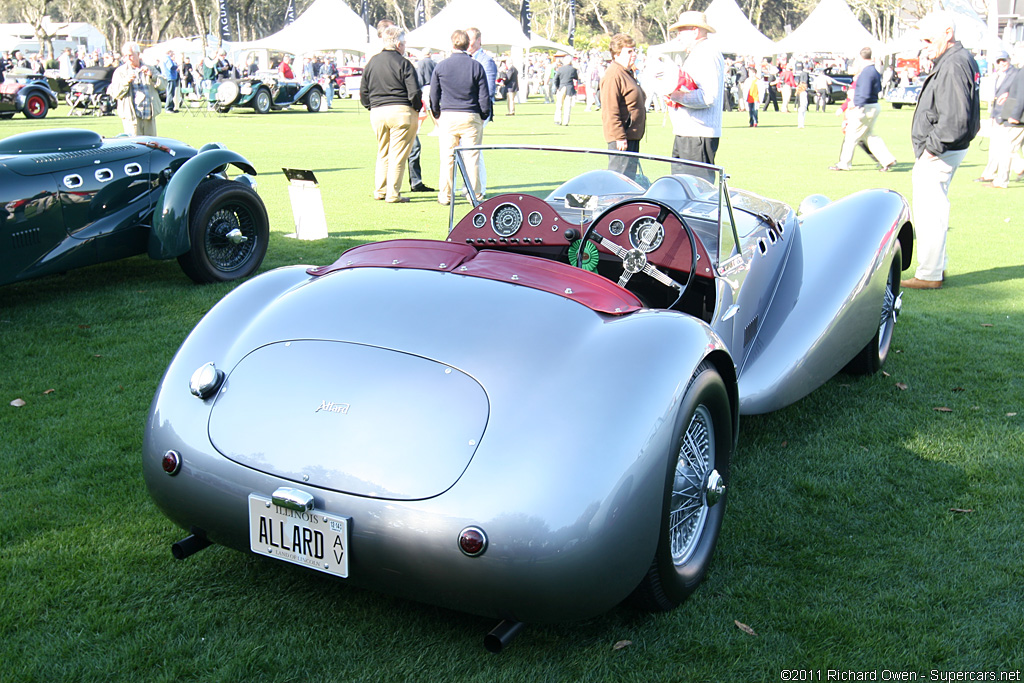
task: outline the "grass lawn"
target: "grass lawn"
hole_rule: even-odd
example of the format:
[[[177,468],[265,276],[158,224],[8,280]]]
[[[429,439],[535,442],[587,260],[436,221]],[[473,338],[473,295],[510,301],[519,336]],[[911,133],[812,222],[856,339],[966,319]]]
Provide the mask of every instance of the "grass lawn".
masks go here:
[[[919,680],[982,680],[941,677],[957,672],[998,672],[1024,670],[1024,458],[1024,264],[1024,182],[1000,192],[973,182],[985,164],[988,141],[979,137],[953,181],[948,284],[938,292],[907,291],[886,373],[866,378],[839,376],[787,410],[743,420],[725,523],[709,575],[693,597],[673,613],[651,616],[621,608],[582,623],[528,627],[502,656],[487,655],[480,644],[492,621],[352,588],[313,572],[215,546],[181,563],[172,559],[169,545],[183,536],[149,501],[139,468],[143,425],[158,380],[183,338],[232,285],[194,286],[174,263],[139,257],[0,288],[0,681],[779,681],[784,670],[799,669],[829,681],[829,672],[915,673]],[[385,206],[370,199],[375,148],[367,114],[354,101],[337,101],[330,112],[233,113],[210,117],[164,114],[157,120],[160,133],[198,146],[214,139],[245,155],[261,173],[259,190],[269,209],[272,237],[264,269],[297,263],[324,264],[355,243],[399,237],[444,237],[448,212],[432,195],[414,194],[410,204]],[[808,113],[808,128],[797,130],[794,114],[763,112],[759,128],[748,128],[745,113],[727,113],[719,157],[733,185],[796,204],[813,192],[837,198],[864,188],[889,187],[910,196],[912,156],[909,133],[913,110],[885,108],[877,129],[900,162],[886,175],[858,151],[852,173],[829,172],[842,142],[835,115]],[[604,147],[599,113],[575,109],[570,127],[553,126],[553,107],[535,99],[488,125],[485,142]],[[283,167],[314,168],[320,181],[331,235],[327,240],[303,243],[286,237],[294,228]],[[51,127],[89,127],[109,136],[121,132],[118,118],[67,118],[64,106],[42,121],[0,120],[0,136]],[[658,112],[650,118],[642,151],[669,153],[672,132]],[[438,164],[436,138],[422,135],[425,181],[435,187]],[[515,169],[487,166],[492,191]]]

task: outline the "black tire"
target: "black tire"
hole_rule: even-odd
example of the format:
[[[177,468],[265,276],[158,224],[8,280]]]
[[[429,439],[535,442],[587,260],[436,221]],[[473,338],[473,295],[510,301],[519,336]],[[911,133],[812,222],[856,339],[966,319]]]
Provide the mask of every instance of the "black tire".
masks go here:
[[[253,107],[255,112],[259,114],[265,114],[270,112],[272,107],[272,97],[270,91],[265,88],[260,88],[253,99]]]
[[[895,306],[900,294],[900,279],[902,271],[901,245],[897,242],[895,252],[891,261],[881,308],[879,326],[871,340],[847,365],[843,371],[848,374],[869,375],[877,373],[885,363],[890,350],[898,311]]]
[[[892,107],[897,110],[902,108],[903,104],[901,103],[892,103]]]
[[[729,465],[734,444],[732,414],[725,384],[716,370],[705,362],[695,371],[679,409],[673,440],[673,451],[668,454],[658,547],[649,570],[632,595],[632,602],[641,609],[652,612],[668,611],[676,607],[695,590],[705,575],[720,532],[726,500]],[[700,453],[693,449],[694,444],[700,444]],[[689,502],[690,514],[683,514]],[[716,473],[720,486],[714,486]],[[679,524],[687,519],[693,523]]]
[[[306,97],[306,104],[308,112],[319,112],[323,96],[321,92],[315,88],[309,91]]]
[[[192,280],[200,284],[234,280],[248,277],[256,271],[265,256],[269,237],[269,222],[264,204],[254,190],[241,182],[212,178],[203,181],[194,194],[189,211],[189,224],[190,250],[178,258],[179,265]],[[233,237],[229,234],[237,230]]]
[[[25,105],[23,112],[26,118],[31,119],[40,119],[45,118],[50,108],[49,103],[44,95],[37,93],[33,93],[26,98]]]

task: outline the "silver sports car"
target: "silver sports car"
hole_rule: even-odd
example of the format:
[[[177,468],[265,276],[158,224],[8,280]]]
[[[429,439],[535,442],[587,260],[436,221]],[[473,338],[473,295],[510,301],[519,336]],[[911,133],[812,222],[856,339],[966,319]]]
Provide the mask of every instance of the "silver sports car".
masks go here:
[[[331,265],[282,267],[242,284],[210,311],[184,342],[159,385],[146,427],[143,464],[149,491],[160,510],[191,534],[172,547],[179,559],[213,543],[322,571],[349,583],[503,620],[484,642],[496,651],[525,623],[588,618],[631,598],[647,610],[669,610],[694,591],[708,567],[723,518],[740,415],[776,410],[803,397],[842,370],[871,374],[886,360],[900,304],[900,272],[910,264],[913,236],[906,200],[888,189],[861,192],[835,202],[814,194],[796,211],[784,204],[731,188],[720,168],[652,156],[591,150],[484,147],[458,149],[456,168],[464,175],[478,153],[511,176],[462,216],[453,203],[447,241],[401,240],[367,244],[348,251]]]

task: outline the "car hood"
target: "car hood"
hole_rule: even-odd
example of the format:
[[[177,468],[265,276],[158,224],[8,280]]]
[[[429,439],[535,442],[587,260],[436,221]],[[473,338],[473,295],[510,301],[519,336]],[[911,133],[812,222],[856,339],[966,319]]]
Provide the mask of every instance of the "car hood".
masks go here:
[[[472,377],[445,364],[403,352],[363,344],[321,340],[298,340],[268,344],[251,352],[236,365],[225,380],[211,413],[209,428],[211,442],[222,455],[241,464],[278,477],[354,495],[399,500],[423,499],[438,495],[453,485],[469,464],[483,435],[489,412],[488,398],[480,384]]]

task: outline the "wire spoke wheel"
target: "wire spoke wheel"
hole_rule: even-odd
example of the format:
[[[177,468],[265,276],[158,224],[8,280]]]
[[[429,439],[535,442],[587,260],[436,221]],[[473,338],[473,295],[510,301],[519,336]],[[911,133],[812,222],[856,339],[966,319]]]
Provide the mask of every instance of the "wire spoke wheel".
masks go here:
[[[258,239],[254,218],[249,207],[238,205],[230,205],[220,209],[211,216],[208,228],[205,232],[205,250],[210,261],[223,272],[229,273],[243,266],[257,247]]]
[[[704,489],[709,474],[714,468],[714,436],[710,414],[706,406],[700,405],[696,410],[681,442],[672,489],[669,512],[669,532],[671,557],[674,565],[683,565],[690,559],[706,522],[708,509]]]
[[[217,178],[210,178],[203,181],[194,194],[189,214],[190,250],[178,257],[179,264],[188,276],[198,283],[226,281],[248,277],[258,268],[265,255],[269,239],[269,223],[264,204],[254,190],[240,182]]]

